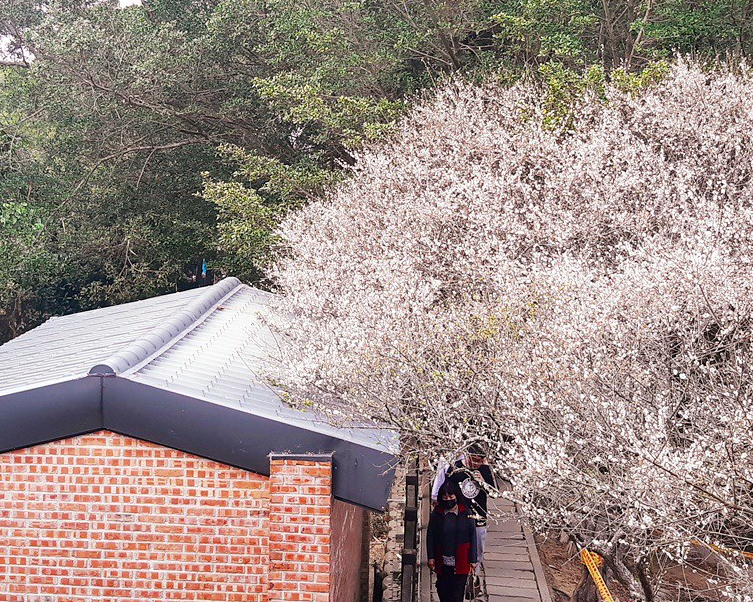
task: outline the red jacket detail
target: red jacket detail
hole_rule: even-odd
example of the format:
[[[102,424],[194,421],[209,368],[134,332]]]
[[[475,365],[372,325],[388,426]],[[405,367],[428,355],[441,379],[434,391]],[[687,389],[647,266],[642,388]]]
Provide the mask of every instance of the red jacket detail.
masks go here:
[[[470,564],[477,562],[476,524],[474,519],[469,518],[467,508],[459,503],[455,537],[456,541],[454,574],[465,575],[471,573]],[[440,574],[443,566],[442,542],[444,522],[446,510],[438,505],[431,514],[427,532],[427,558],[435,561],[435,570]]]

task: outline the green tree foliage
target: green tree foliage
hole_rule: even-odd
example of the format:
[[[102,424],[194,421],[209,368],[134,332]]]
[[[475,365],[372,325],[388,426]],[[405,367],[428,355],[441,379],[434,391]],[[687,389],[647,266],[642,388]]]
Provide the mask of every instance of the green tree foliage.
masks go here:
[[[749,53],[743,24],[736,39],[731,33],[720,41],[698,35],[701,27],[714,32],[720,11],[711,3],[628,0],[517,0],[507,1],[377,0],[353,2],[278,0],[264,3],[263,27],[266,37],[260,37],[259,27],[245,28],[249,23],[238,10],[244,4],[224,4],[215,22],[230,47],[250,54],[245,59],[265,57],[269,68],[263,76],[252,78],[253,85],[275,118],[288,125],[302,155],[280,157],[273,174],[264,175],[271,162],[255,148],[246,153],[241,147],[222,155],[238,168],[230,187],[210,179],[205,184],[205,196],[221,207],[221,246],[240,266],[259,265],[267,257],[266,245],[274,239],[260,231],[288,209],[321,193],[321,185],[337,179],[324,173],[352,160],[352,153],[362,142],[385,135],[401,112],[411,94],[444,79],[447,74],[458,72],[483,77],[492,72],[510,80],[529,73],[544,83],[548,127],[568,127],[572,105],[587,90],[599,91],[610,79],[635,90],[662,77],[667,65],[660,60],[678,50],[714,56],[721,52]],[[685,29],[670,39],[661,28],[690,19],[698,26]],[[746,9],[739,3],[720,9],[739,25]]]
[[[57,265],[48,275],[52,301],[32,301],[42,285],[33,280],[13,280],[28,302],[21,309],[0,298],[0,312],[25,326],[44,315],[125,301],[191,284],[190,266],[206,258],[212,267],[259,282],[275,239],[274,230],[284,214],[316,197],[341,178],[342,166],[355,164],[362,143],[388,135],[413,98],[455,72],[482,79],[490,74],[511,81],[528,74],[544,81],[549,127],[567,129],[572,101],[587,90],[597,90],[609,79],[622,78],[626,86],[642,86],[639,74],[649,67],[648,81],[662,70],[650,65],[678,50],[699,55],[748,55],[751,51],[751,2],[659,0],[143,0],[143,5],[120,9],[116,0],[0,0],[0,202],[13,204],[42,225],[35,244]],[[13,221],[24,241],[25,220]]]
[[[494,34],[502,52],[510,55],[516,63],[537,66],[544,62],[557,61],[567,66],[583,68],[593,64],[601,64],[605,70],[620,68],[631,70],[643,68],[653,60],[668,57],[677,52],[709,57],[730,55],[747,56],[753,51],[753,2],[746,0],[515,0],[495,3],[500,9],[491,19],[497,24]]]
[[[663,57],[674,51],[692,54],[706,54],[742,56],[749,56],[753,51],[753,3],[749,0],[702,0],[693,2],[686,0],[664,0],[647,4],[643,16],[634,22],[633,29],[644,34],[642,49],[648,57]]]
[[[0,315],[0,335],[7,337],[16,335],[37,318],[40,306],[49,305],[55,292],[49,288],[55,277],[55,258],[45,248],[45,229],[40,217],[34,209],[24,202],[2,202],[0,206],[0,303],[5,309]]]

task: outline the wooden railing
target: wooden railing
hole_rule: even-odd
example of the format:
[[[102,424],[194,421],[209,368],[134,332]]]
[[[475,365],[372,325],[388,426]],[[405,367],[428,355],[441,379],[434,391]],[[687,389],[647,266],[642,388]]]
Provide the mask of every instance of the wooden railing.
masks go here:
[[[420,540],[419,535],[419,500],[420,476],[418,465],[416,464],[407,470],[406,479],[406,500],[404,514],[404,537],[402,559],[401,602],[415,602],[416,598],[418,578],[418,565]]]
[[[420,474],[419,483],[419,500],[418,505],[419,521],[417,567],[417,575],[418,579],[416,597],[417,602],[430,602],[431,598],[431,582],[433,578],[433,573],[428,567],[426,561],[426,545],[425,541],[429,519],[432,510],[431,499],[431,471],[425,471]]]

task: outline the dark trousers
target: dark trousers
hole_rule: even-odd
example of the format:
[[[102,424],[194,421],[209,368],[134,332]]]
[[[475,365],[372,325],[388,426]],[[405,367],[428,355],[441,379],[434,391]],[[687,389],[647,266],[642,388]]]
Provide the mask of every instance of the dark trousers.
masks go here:
[[[438,576],[436,584],[436,589],[440,602],[462,602],[464,598],[464,593],[468,575],[457,575],[449,571],[445,568]]]

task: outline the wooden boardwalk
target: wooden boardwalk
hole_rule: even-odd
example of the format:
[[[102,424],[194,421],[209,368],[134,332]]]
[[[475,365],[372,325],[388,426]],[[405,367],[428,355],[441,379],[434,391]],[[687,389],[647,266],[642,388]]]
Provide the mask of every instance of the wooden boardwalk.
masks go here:
[[[532,535],[517,518],[517,512],[513,503],[502,499],[489,500],[490,515],[501,517],[498,521],[490,520],[484,556],[484,593],[476,601],[499,602],[552,602],[539,556]],[[421,565],[419,584],[419,602],[438,602],[434,587],[433,580],[424,559]],[[422,544],[428,517],[427,504],[422,504]]]
[[[499,499],[489,501],[490,515],[507,516],[511,518],[495,522],[490,520],[484,557],[485,588],[488,602],[551,602],[551,598],[539,557],[532,535],[518,520],[514,505],[510,502]]]

